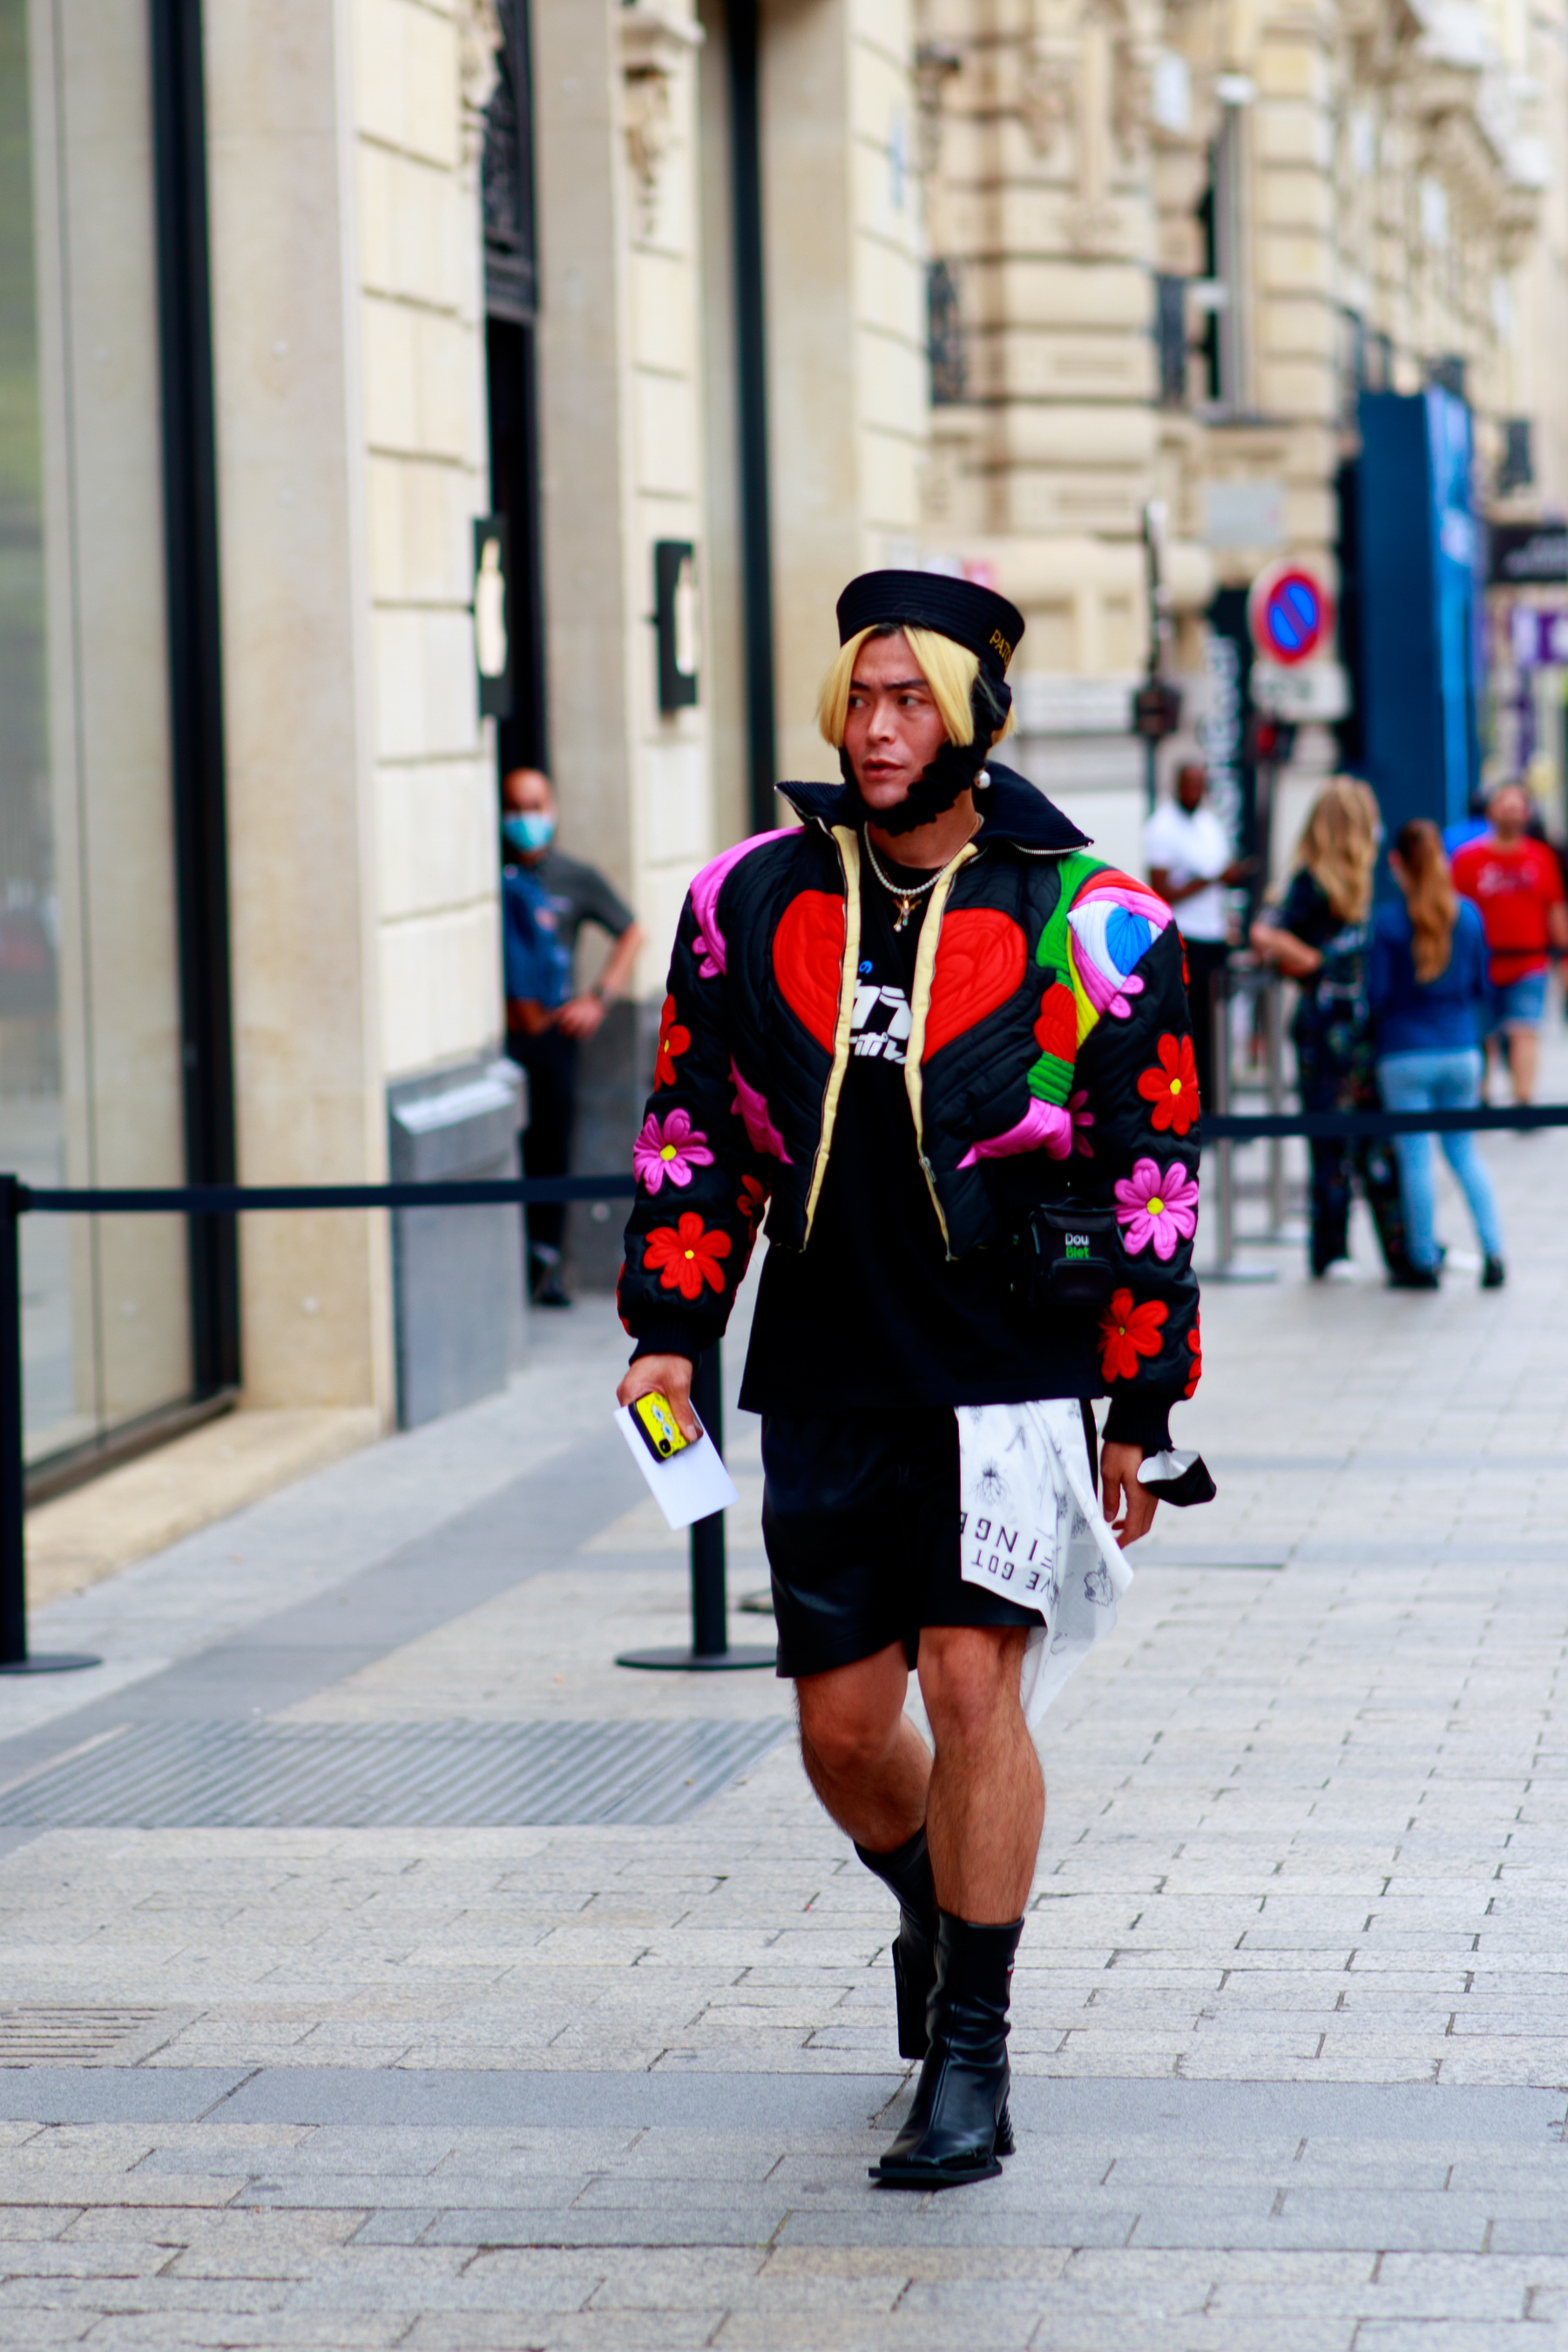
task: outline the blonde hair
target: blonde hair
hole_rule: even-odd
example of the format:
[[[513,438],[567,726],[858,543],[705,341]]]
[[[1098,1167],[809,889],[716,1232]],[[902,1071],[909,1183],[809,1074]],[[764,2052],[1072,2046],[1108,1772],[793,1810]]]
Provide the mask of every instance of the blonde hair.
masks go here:
[[[1413,962],[1417,982],[1426,985],[1436,980],[1448,967],[1459,905],[1438,829],[1428,819],[1408,821],[1396,836],[1395,848],[1402,870],[1398,874],[1411,919]]]
[[[843,748],[854,667],[862,647],[872,637],[903,635],[931,694],[950,741],[964,745],[973,741],[974,727],[971,698],[979,669],[979,656],[942,634],[910,624],[872,625],[858,631],[841,646],[823,681],[817,701],[817,720],[823,739],[836,749]],[[1011,711],[1005,724],[993,733],[992,742],[998,741],[1013,729]]]
[[[1375,796],[1367,785],[1354,778],[1341,775],[1324,786],[1313,804],[1298,845],[1297,861],[1320,884],[1335,916],[1342,922],[1363,922],[1370,907],[1382,819]]]

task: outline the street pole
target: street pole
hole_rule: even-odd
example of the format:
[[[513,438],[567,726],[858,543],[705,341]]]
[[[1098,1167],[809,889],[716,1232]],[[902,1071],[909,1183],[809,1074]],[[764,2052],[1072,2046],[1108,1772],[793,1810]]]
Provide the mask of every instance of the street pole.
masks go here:
[[[0,1675],[72,1671],[100,1664],[100,1658],[83,1654],[33,1654],[27,1651],[26,1579],[25,1468],[20,1221],[27,1204],[26,1189],[15,1175],[0,1173]]]
[[[660,1671],[713,1672],[775,1666],[777,1645],[729,1645],[725,1529],[722,1511],[693,1523],[689,1533],[692,1637],[689,1648],[660,1647],[619,1654],[615,1663],[625,1667]],[[717,1342],[698,1358],[693,1368],[691,1401],[699,1423],[721,1457],[723,1449],[721,1347]]]
[[[1148,684],[1152,688],[1160,680],[1167,627],[1162,560],[1166,513],[1163,500],[1147,501],[1142,511],[1149,609]],[[1152,728],[1145,731],[1145,777],[1146,814],[1152,816],[1156,807],[1158,784],[1158,736]]]
[[[1157,799],[1158,744],[1180,726],[1181,691],[1161,675],[1164,644],[1170,634],[1169,598],[1163,583],[1162,556],[1167,514],[1163,500],[1145,503],[1142,513],[1142,535],[1146,556],[1149,635],[1147,676],[1133,698],[1133,728],[1145,743],[1145,791],[1148,814],[1152,814]]]

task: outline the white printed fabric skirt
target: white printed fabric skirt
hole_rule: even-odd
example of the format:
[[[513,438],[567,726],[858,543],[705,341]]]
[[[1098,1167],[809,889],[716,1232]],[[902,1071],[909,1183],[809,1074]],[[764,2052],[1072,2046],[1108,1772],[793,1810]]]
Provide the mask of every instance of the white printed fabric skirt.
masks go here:
[[[1116,1625],[1118,1600],[1130,1590],[1134,1578],[1100,1506],[1097,1478],[1087,1452],[1082,1411],[1077,1399],[955,1408],[960,1439],[962,1574],[964,1580],[1043,1614],[1046,1622],[1028,1634],[1021,1675],[1021,1697],[1026,1718],[1033,1728],[1089,1651]]]

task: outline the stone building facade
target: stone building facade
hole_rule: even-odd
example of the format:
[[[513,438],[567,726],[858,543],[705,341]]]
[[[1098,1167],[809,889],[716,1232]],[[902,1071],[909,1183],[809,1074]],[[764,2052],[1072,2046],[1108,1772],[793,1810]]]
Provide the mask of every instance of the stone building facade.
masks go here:
[[[538,760],[557,777],[563,846],[599,864],[648,926],[638,985],[588,1057],[579,1165],[624,1162],[679,898],[701,861],[774,814],[772,779],[834,772],[810,716],[844,580],[882,562],[968,568],[1024,607],[1017,759],[1121,860],[1134,860],[1150,772],[1129,709],[1151,655],[1150,531],[1162,562],[1160,664],[1184,689],[1183,729],[1159,757],[1206,756],[1223,804],[1247,821],[1240,593],[1269,560],[1289,554],[1341,589],[1359,394],[1446,384],[1473,416],[1479,510],[1530,519],[1568,503],[1568,95],[1561,0],[1335,0],[1237,10],[1206,0],[0,0],[5,217],[0,673],[16,712],[0,776],[0,1159],[40,1183],[379,1181],[407,1138],[502,1115],[497,768]],[[42,1458],[236,1388],[247,1402],[397,1413],[417,1270],[413,1233],[375,1212],[247,1216],[230,1244],[174,1219],[35,1220],[28,1232],[30,1444]],[[500,514],[510,529],[510,705],[485,717],[474,642],[476,522]],[[1329,723],[1301,724],[1274,784],[1276,836],[1341,748]],[[582,1278],[613,1275],[615,1219],[574,1213]]]
[[[1344,558],[1343,471],[1355,455],[1358,394],[1448,384],[1472,405],[1481,506],[1514,490],[1560,510],[1563,500],[1563,243],[1540,236],[1542,202],[1563,159],[1562,35],[1522,11],[1468,5],[1270,7],[1108,5],[1035,0],[982,12],[959,0],[931,0],[920,34],[949,59],[933,205],[964,296],[971,355],[965,400],[936,414],[927,530],[939,545],[982,553],[1028,613],[1024,709],[1037,780],[1083,803],[1117,856],[1130,856],[1143,800],[1137,750],[1124,735],[1126,692],[1149,656],[1150,627],[1141,517],[1153,500],[1168,519],[1169,659],[1199,730],[1235,691],[1236,656],[1210,627],[1218,592],[1244,590],[1272,558],[1305,562],[1337,597]],[[1338,753],[1324,726],[1304,726],[1279,786],[1284,821]],[[1191,726],[1164,759],[1198,749]],[[1535,462],[1521,480],[1518,456],[1528,439]]]

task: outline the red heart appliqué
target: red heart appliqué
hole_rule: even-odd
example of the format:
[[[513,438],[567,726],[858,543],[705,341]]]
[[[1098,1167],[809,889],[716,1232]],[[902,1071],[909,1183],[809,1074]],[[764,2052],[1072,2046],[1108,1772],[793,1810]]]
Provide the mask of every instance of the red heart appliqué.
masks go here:
[[[1053,1055],[1070,1064],[1075,1060],[1077,1050],[1077,1016],[1076,1003],[1070,989],[1059,982],[1054,982],[1045,992],[1040,1013],[1034,1024],[1034,1034],[1043,1052]]]
[[[793,899],[775,930],[773,950],[775,976],[785,1001],[810,1034],[826,1050],[832,1052],[837,1021],[845,940],[845,905],[841,896],[809,890]]]
[[[930,1059],[949,1042],[976,1025],[1005,1002],[1022,985],[1026,965],[1026,943],[1021,928],[1001,910],[980,908],[956,910],[943,917],[939,940],[921,1059]]]

